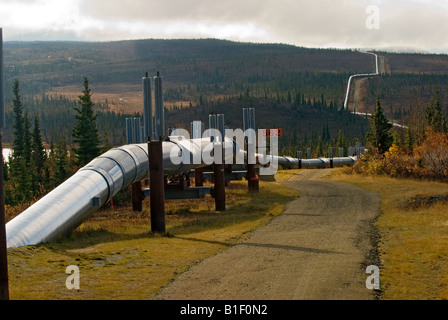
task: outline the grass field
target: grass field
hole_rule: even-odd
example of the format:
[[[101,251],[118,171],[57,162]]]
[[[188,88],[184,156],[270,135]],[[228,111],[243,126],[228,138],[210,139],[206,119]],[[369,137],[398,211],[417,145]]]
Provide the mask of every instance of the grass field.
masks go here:
[[[297,192],[283,186],[277,182],[260,182],[260,194],[251,194],[247,193],[247,182],[231,182],[227,190],[227,211],[224,213],[214,212],[214,199],[208,197],[203,200],[167,201],[166,210],[167,236],[154,235],[150,231],[150,216],[148,207],[141,213],[135,213],[127,208],[101,210],[95,214],[74,232],[70,238],[42,245],[9,249],[8,255],[10,290],[10,298],[14,300],[43,299],[92,300],[128,299],[132,300],[149,299],[178,275],[200,261],[221,251],[247,238],[253,230],[265,224],[271,219],[282,212],[285,204],[299,196]],[[66,268],[71,265],[79,266],[80,273],[80,290],[68,290],[65,284],[67,277]],[[288,174],[281,174],[283,179]]]
[[[382,200],[382,214],[376,223],[381,236],[379,247],[379,252],[382,264],[381,268],[381,278],[382,300],[429,300],[448,299],[448,184],[443,183],[387,178],[389,177],[368,177],[356,175],[345,175],[340,171],[331,178],[340,181],[352,183],[364,188],[377,192]]]
[[[232,182],[227,191],[227,212],[219,213],[214,211],[214,201],[209,197],[203,200],[168,201],[166,205],[167,237],[150,234],[150,220],[148,207],[141,213],[135,213],[127,208],[102,210],[91,217],[67,239],[43,245],[10,249],[8,255],[11,299],[97,299],[101,300],[116,299],[151,299],[164,286],[195,264],[247,238],[251,232],[282,212],[285,204],[299,196],[296,191],[286,188],[277,182],[287,180],[296,170],[278,172],[275,182],[261,182],[260,194],[248,194],[246,182]],[[448,299],[448,184],[442,183],[344,174],[344,170],[335,170],[331,179],[354,184],[378,193],[382,200],[382,216],[375,222],[381,236],[378,249],[381,261],[381,300],[427,300]],[[80,270],[80,290],[71,291],[66,289],[65,282],[68,276],[65,272],[68,265],[77,265]]]

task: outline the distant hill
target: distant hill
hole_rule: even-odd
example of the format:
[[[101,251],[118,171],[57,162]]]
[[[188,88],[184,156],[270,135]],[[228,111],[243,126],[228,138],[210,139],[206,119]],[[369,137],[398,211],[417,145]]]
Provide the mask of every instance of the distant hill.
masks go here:
[[[350,73],[371,71],[374,66],[372,60],[357,52],[342,50],[327,50],[309,49],[287,45],[241,43],[228,41],[210,39],[208,40],[140,40],[99,43],[75,42],[6,42],[4,55],[6,78],[10,83],[13,78],[19,78],[22,82],[48,90],[60,87],[78,85],[83,76],[88,76],[93,86],[99,87],[113,84],[140,85],[140,79],[147,71],[152,75],[159,71],[166,77],[168,86],[173,87],[190,85],[222,83],[235,80],[242,81],[259,77],[263,80],[280,78],[284,73],[311,72],[335,72]]]
[[[20,80],[23,98],[28,112],[38,114],[41,119],[41,124],[47,142],[57,140],[64,136],[70,142],[73,103],[69,100],[76,100],[82,89],[82,77],[88,76],[100,117],[102,130],[108,135],[114,145],[124,143],[124,117],[137,115],[142,110],[141,79],[147,71],[151,77],[159,70],[164,78],[165,107],[170,110],[168,121],[170,126],[183,125],[187,127],[190,121],[204,119],[211,112],[219,110],[227,114],[227,119],[236,125],[243,105],[256,107],[260,116],[260,125],[283,127],[289,136],[284,145],[317,143],[319,136],[329,140],[336,139],[339,130],[343,130],[348,140],[363,140],[367,127],[367,122],[361,119],[356,128],[349,124],[354,120],[338,111],[343,102],[348,76],[357,73],[371,73],[375,67],[372,56],[351,50],[312,49],[280,44],[266,44],[244,43],[211,39],[191,40],[167,40],[150,39],[142,40],[111,42],[5,42],[4,47],[6,102],[10,102],[12,84],[15,77]],[[416,102],[418,95],[422,105],[426,104],[436,87],[441,87],[442,97],[448,97],[446,82],[448,68],[447,55],[396,54],[380,53],[385,70],[389,74],[377,79],[365,82],[361,99],[366,109],[375,107],[376,96],[380,95],[387,111],[393,113]],[[5,140],[11,139],[10,131],[6,131]]]

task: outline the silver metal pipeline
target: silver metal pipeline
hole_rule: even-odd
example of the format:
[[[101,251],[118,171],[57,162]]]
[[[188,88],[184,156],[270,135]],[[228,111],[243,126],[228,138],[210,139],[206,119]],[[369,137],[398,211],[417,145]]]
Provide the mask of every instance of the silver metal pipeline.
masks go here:
[[[147,144],[140,144],[136,145],[128,145],[110,150],[92,161],[55,189],[12,220],[6,225],[7,247],[18,247],[37,244],[54,240],[69,234],[91,215],[123,189],[135,182],[143,180],[149,176],[149,168],[147,148]],[[203,162],[195,163],[191,160],[186,164],[180,162],[176,164],[171,159],[177,156],[180,160],[184,154],[193,159],[201,159],[203,154],[210,146],[210,138],[196,139],[178,139],[174,138],[163,143],[164,172],[168,175],[179,175],[189,173],[192,169],[207,165]],[[234,149],[236,145],[229,139],[230,143],[226,143],[227,147]],[[225,152],[229,157],[231,152]]]
[[[7,247],[18,247],[39,244],[60,238],[69,234],[85,221],[92,214],[105,204],[119,192],[133,183],[146,179],[149,175],[149,169],[147,144],[134,144],[112,149],[104,154],[96,158],[55,189],[12,220],[6,224],[7,242]],[[210,138],[192,139],[186,139],[182,137],[170,137],[170,141],[163,142],[163,152],[164,174],[172,176],[187,174],[193,169],[210,165],[214,158],[214,144],[210,143]],[[224,163],[232,163],[239,156],[245,153],[236,142],[225,137],[223,159]],[[294,158],[277,156],[270,156],[270,163],[277,163],[285,167],[298,167],[299,160]],[[328,166],[329,159],[302,160],[302,168],[319,168]],[[355,158],[334,158],[334,166],[349,165],[354,164]],[[257,157],[263,156],[257,153]]]
[[[281,156],[269,156],[268,159],[270,164],[277,163],[286,169],[297,168],[299,167],[299,161],[301,161],[301,168],[307,169],[330,168],[331,164],[331,159],[327,158],[307,159],[302,159],[300,160],[296,158]],[[333,167],[352,166],[357,161],[358,157],[340,157],[338,158],[332,158],[333,163]]]
[[[6,226],[8,247],[17,247],[37,244],[59,238],[68,234],[121,190],[135,181],[144,179],[148,173],[148,163],[147,148],[143,145],[130,145],[114,149],[95,159],[55,189],[11,221]]]
[[[380,76],[379,71],[378,55],[374,53],[368,52],[361,52],[363,53],[373,55],[375,58],[375,73],[365,74],[359,74],[350,76],[348,81],[346,93],[344,103],[344,110],[347,110],[348,108],[350,91],[351,89],[352,80],[356,78],[362,78],[375,77]]]

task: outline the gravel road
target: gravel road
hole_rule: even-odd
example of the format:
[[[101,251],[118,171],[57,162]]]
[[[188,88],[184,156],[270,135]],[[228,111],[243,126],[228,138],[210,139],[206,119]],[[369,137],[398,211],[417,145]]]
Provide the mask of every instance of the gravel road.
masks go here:
[[[365,271],[367,265],[376,264],[377,260],[374,248],[375,230],[371,225],[380,213],[380,199],[376,194],[348,184],[320,179],[331,170],[304,170],[294,176],[285,184],[300,191],[301,197],[288,204],[284,212],[266,225],[256,230],[249,239],[199,263],[183,274],[162,290],[156,299],[177,300],[362,300],[376,299],[374,293],[366,289],[365,282],[367,278]]]

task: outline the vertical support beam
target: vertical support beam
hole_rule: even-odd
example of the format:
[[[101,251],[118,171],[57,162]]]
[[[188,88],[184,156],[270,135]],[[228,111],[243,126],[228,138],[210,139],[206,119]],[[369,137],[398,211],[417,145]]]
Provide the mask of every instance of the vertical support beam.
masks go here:
[[[157,72],[157,76],[154,78],[155,92],[155,135],[156,135],[155,139],[158,140],[165,137],[166,134],[165,129],[165,116],[164,112],[163,89],[163,77],[161,77],[159,72]]]
[[[202,187],[204,185],[203,180],[203,168],[196,168],[195,171],[195,186],[198,187]]]
[[[217,120],[216,115],[211,114],[210,116],[209,114],[209,128],[211,131],[210,142],[215,142],[216,140],[216,135],[217,123],[216,125]]]
[[[225,127],[224,114],[218,114],[217,116],[216,125],[217,123],[217,128],[221,136],[220,138],[222,139],[220,141],[222,144],[225,139]],[[223,151],[224,153],[224,148]]]
[[[163,155],[162,140],[153,140],[148,142],[149,165],[150,175],[150,200],[151,222],[151,231],[154,233],[159,233],[166,234],[165,215],[165,185],[163,167]]]
[[[197,139],[202,138],[204,125],[201,121],[195,121],[191,122],[191,136],[193,139]],[[197,168],[193,171],[195,171],[195,186],[197,187],[201,187],[204,185],[203,172],[203,168]]]
[[[256,132],[255,112],[255,108],[250,108],[249,111],[249,128],[253,129],[252,141],[255,145],[256,143],[256,138],[257,140],[256,134],[257,130]]]
[[[226,209],[226,204],[225,181],[225,175],[224,164],[214,164],[214,191],[215,205],[216,211],[225,211]]]
[[[330,164],[330,168],[334,168],[334,149],[333,147],[329,147],[329,152]]]
[[[1,159],[0,166],[0,300],[9,300],[8,268],[7,257],[6,223],[5,205],[4,198],[4,182],[3,161],[2,130],[5,126],[4,105],[4,88],[3,65],[3,41],[2,28],[0,28],[0,153]]]
[[[5,128],[6,126],[5,114],[4,99],[4,83],[3,62],[3,39],[2,28],[0,28],[0,130]]]
[[[134,143],[133,132],[133,119],[131,118],[126,118],[126,137],[127,143],[128,145]]]
[[[143,124],[144,130],[143,138],[146,142],[149,139],[153,139],[153,118],[152,97],[151,82],[151,78],[148,77],[148,73],[146,71],[146,76],[142,80],[143,99],[144,107],[144,111],[143,113],[144,117],[143,122],[144,120],[144,126]]]
[[[302,169],[302,151],[298,151],[297,153],[298,163],[298,169]]]
[[[256,174],[255,167],[254,165],[249,164],[248,167],[247,171],[248,187],[249,192],[259,192],[259,179]]]
[[[191,124],[191,137],[194,139],[198,139],[202,138],[203,132],[203,123],[200,121],[193,121]]]
[[[143,196],[142,185],[141,181],[140,181],[133,183],[131,186],[131,196],[132,208],[134,212],[142,212],[143,210],[143,201],[144,197]]]
[[[2,155],[2,160],[0,164],[0,300],[9,300],[8,270],[7,255],[6,227],[6,217],[4,197],[4,182],[3,159]],[[4,154],[3,153],[2,140],[2,135],[0,131],[0,155]]]
[[[255,167],[255,155],[251,153],[256,151],[255,147],[257,139],[256,133],[255,114],[255,108],[250,108],[243,111],[243,116],[248,118],[244,121],[248,128],[252,130],[249,137],[248,136],[247,147],[248,160],[247,163],[247,173],[246,177],[248,181],[248,188],[249,192],[259,192],[259,179],[256,174]]]
[[[141,118],[135,118],[133,119],[134,123],[133,127],[134,133],[134,143],[138,144],[142,143],[141,136]]]
[[[243,129],[245,132],[248,128],[249,130],[249,109],[247,108],[243,108]]]
[[[250,163],[248,161],[247,168],[247,172],[246,177],[248,181],[248,191],[251,192],[259,192],[259,179],[256,174],[255,165],[256,164]],[[249,141],[248,147],[248,151],[255,149]]]
[[[209,118],[210,129],[215,129],[215,137],[212,139],[215,145],[215,149],[221,147],[221,159],[216,159],[217,154],[214,153],[215,158],[214,171],[214,189],[215,205],[216,211],[226,211],[226,201],[225,178],[225,166],[223,161],[224,159],[224,146],[222,137],[224,129],[224,115],[210,115]],[[217,138],[218,134],[217,132],[218,130],[221,136],[221,140]]]

